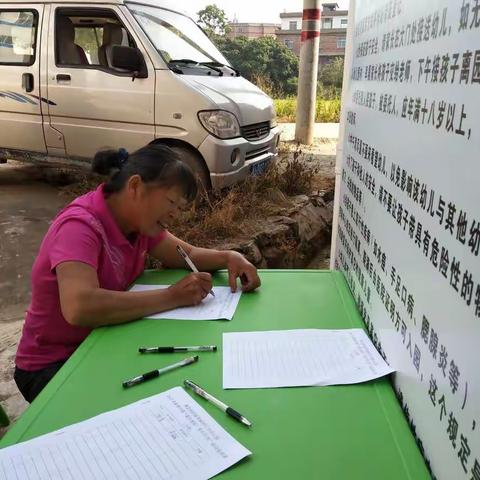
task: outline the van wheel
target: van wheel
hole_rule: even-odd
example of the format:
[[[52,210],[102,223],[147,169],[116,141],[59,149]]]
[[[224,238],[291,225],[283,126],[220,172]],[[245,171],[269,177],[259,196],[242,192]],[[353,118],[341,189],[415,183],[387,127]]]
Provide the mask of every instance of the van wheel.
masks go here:
[[[197,180],[198,189],[197,202],[203,198],[207,198],[208,193],[211,188],[211,182],[209,173],[203,161],[194,153],[187,149],[176,146],[169,147],[178,154],[181,160],[191,168]]]

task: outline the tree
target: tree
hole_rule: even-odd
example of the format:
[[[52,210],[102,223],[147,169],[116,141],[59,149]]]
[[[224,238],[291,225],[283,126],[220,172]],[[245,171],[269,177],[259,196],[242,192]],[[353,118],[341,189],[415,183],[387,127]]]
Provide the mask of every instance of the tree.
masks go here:
[[[214,4],[205,6],[205,8],[197,12],[198,18],[198,23],[210,38],[214,38],[217,36],[223,36],[230,31],[225,11]]]
[[[275,96],[288,95],[296,94],[298,71],[298,59],[289,49],[272,37],[263,37],[249,40],[245,37],[239,37],[235,39],[222,38],[216,38],[216,43],[218,47],[231,64],[239,70],[244,77],[253,82],[257,78],[263,78],[273,85]]]
[[[332,62],[325,65],[319,67],[319,72],[318,79],[321,84],[325,86],[333,86],[338,88],[342,87],[343,76],[344,66],[344,62],[343,58],[336,57]]]

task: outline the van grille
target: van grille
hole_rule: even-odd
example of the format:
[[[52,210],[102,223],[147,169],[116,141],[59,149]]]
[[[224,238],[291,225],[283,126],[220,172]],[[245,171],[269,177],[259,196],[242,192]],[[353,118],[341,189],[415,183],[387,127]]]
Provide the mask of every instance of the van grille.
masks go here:
[[[268,136],[270,129],[269,122],[260,122],[262,123],[253,124],[241,127],[241,133],[244,138],[250,141],[254,141],[262,139]]]
[[[269,152],[269,146],[259,149],[247,152],[245,155],[245,160],[250,160],[256,158]]]

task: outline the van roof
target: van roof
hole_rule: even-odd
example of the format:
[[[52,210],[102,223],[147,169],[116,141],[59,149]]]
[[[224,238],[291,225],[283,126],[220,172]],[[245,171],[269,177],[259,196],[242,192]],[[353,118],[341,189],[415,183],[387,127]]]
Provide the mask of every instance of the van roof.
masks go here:
[[[0,6],[5,3],[12,4],[46,4],[53,3],[61,5],[62,4],[70,4],[72,3],[85,5],[106,4],[123,5],[127,3],[134,3],[163,8],[180,13],[191,18],[191,15],[184,10],[179,8],[175,2],[170,0],[93,0],[22,0],[0,0]]]

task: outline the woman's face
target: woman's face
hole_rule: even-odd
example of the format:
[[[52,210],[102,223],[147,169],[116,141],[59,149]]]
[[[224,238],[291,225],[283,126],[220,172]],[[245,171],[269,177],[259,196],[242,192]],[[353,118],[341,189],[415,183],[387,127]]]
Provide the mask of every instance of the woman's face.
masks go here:
[[[135,227],[136,232],[149,236],[155,236],[168,227],[176,217],[181,209],[186,205],[182,190],[179,186],[167,187],[162,187],[151,184],[145,184],[140,180],[130,191],[132,223]]]

